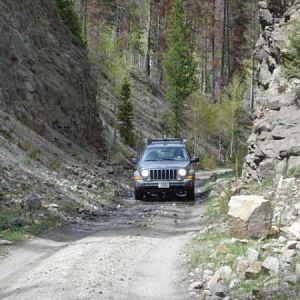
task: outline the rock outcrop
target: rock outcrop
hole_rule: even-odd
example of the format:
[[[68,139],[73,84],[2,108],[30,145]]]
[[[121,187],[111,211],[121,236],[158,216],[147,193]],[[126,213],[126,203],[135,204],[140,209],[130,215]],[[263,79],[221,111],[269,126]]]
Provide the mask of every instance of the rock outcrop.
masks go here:
[[[255,120],[252,133],[248,141],[248,153],[244,166],[243,177],[249,179],[259,179],[279,177],[287,172],[293,172],[300,168],[300,112],[299,105],[294,93],[295,87],[299,86],[300,81],[296,79],[289,80],[285,79],[282,73],[282,59],[286,50],[288,42],[288,35],[292,26],[293,20],[300,17],[300,1],[296,0],[293,4],[287,2],[286,6],[278,5],[278,1],[259,1],[260,10],[259,14],[262,31],[256,46],[256,57],[260,63],[256,75],[256,120]]]
[[[100,136],[100,127],[97,121],[96,96],[96,84],[91,72],[89,63],[82,47],[69,30],[62,22],[54,0],[19,1],[15,0],[0,0],[0,101],[1,109],[50,141],[53,137],[49,133],[54,130],[80,146],[95,142]]]

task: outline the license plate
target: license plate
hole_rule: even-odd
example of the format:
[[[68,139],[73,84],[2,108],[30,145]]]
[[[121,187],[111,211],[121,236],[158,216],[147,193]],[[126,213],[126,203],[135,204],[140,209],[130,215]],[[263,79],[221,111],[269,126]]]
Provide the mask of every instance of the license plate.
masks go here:
[[[162,182],[158,184],[158,188],[163,189],[170,188],[170,183],[168,182]]]

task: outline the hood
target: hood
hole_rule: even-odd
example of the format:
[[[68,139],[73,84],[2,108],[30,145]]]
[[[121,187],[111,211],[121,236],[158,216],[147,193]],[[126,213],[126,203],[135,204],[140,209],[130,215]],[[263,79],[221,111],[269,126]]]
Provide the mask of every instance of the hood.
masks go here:
[[[142,169],[165,169],[174,168],[172,169],[187,168],[190,164],[190,162],[188,161],[160,161],[154,162],[156,161],[152,161],[150,162],[140,162],[139,164],[139,168]]]

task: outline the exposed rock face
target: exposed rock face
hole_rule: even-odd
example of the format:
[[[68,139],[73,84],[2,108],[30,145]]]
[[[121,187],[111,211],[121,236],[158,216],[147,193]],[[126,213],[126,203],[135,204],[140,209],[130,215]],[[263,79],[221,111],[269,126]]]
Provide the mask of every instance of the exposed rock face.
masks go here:
[[[260,63],[256,76],[256,120],[255,120],[252,133],[248,141],[248,153],[244,167],[243,178],[257,179],[275,177],[279,177],[289,171],[294,171],[300,168],[300,111],[298,103],[295,99],[294,88],[300,84],[300,81],[296,79],[288,80],[284,78],[281,67],[282,57],[286,51],[288,39],[288,35],[291,28],[292,20],[300,17],[300,1],[296,0],[293,5],[289,2],[286,6],[278,5],[278,1],[262,1],[259,3],[260,11],[260,19],[262,32],[256,46],[256,56]]]
[[[229,224],[230,234],[233,237],[242,239],[257,238],[262,238],[266,237],[269,233],[271,227],[271,223],[273,212],[270,201],[265,199],[260,196],[233,196],[230,200],[229,205],[228,220]]]
[[[92,140],[99,137],[100,130],[96,116],[96,84],[91,74],[89,64],[83,50],[66,27],[62,23],[54,0],[19,1],[15,0],[0,0],[0,102],[1,108],[41,135],[50,139],[48,133],[49,129],[54,129],[79,145],[83,145]]]

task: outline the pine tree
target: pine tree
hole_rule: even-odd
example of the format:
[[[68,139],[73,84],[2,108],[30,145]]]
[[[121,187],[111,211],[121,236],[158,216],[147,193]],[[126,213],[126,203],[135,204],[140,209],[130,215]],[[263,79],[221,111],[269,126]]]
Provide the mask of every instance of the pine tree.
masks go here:
[[[130,100],[131,94],[131,87],[128,78],[125,78],[122,84],[120,95],[120,100],[118,110],[118,117],[120,134],[123,139],[124,139],[125,143],[131,146],[135,145],[134,144],[133,125],[133,108],[132,104]]]
[[[166,98],[170,104],[171,112],[168,117],[168,128],[169,134],[176,137],[180,136],[182,121],[182,116],[183,102],[192,91],[195,90],[196,83],[195,76],[196,69],[193,57],[193,47],[192,47],[190,30],[186,21],[182,0],[173,0],[172,7],[169,18],[169,27],[167,35],[167,50],[164,59],[164,64],[166,71],[166,84],[167,82]]]
[[[68,26],[71,31],[79,40],[84,45],[84,41],[82,37],[82,30],[79,18],[74,10],[74,5],[73,1],[69,0],[56,0],[56,3],[60,13],[61,18],[63,22],[66,26]]]

